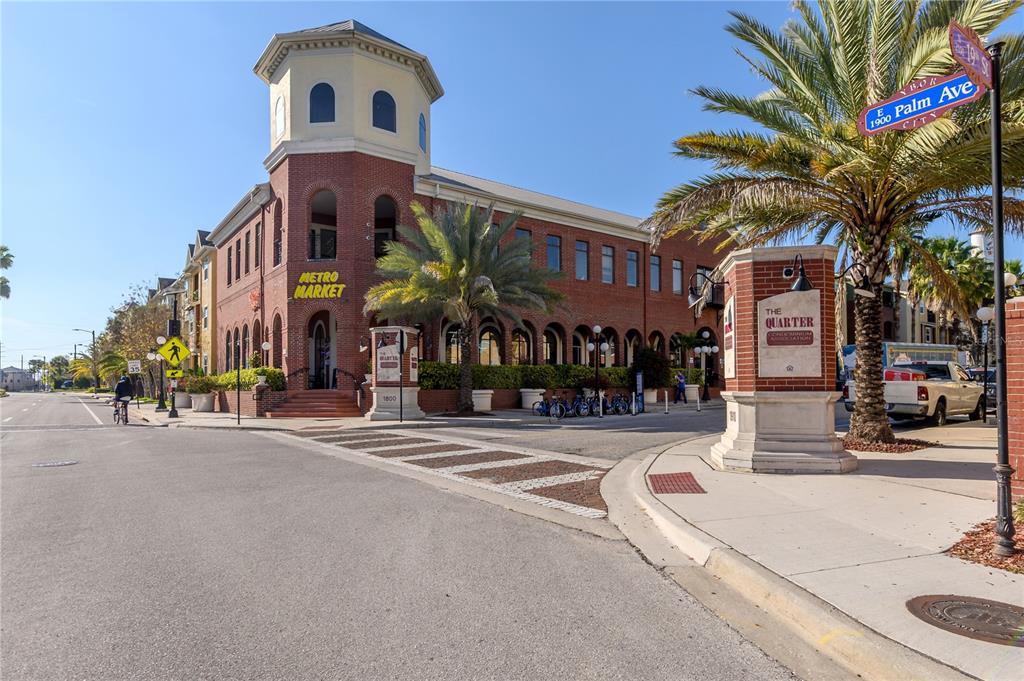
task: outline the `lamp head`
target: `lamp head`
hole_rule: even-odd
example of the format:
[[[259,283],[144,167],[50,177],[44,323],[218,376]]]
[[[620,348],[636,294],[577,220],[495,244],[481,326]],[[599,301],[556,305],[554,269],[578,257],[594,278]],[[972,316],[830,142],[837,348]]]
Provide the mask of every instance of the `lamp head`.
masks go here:
[[[802,254],[798,254],[794,260],[794,268],[786,268],[791,272],[798,267],[798,271],[796,280],[791,287],[791,291],[810,291],[814,288],[809,279],[807,278],[804,264]]]
[[[696,287],[690,285],[688,292],[688,304],[690,308],[698,304],[702,298],[702,296]]]
[[[719,346],[715,345],[711,347],[711,353],[713,354],[717,354],[720,350]]]
[[[1017,276],[1011,272],[1004,272],[1004,287],[1012,287],[1016,285],[1018,280]]]
[[[586,346],[586,348],[588,352],[592,352],[595,348],[595,346],[593,342],[588,342]]]
[[[979,308],[976,312],[976,316],[978,320],[984,323],[990,322],[993,318],[994,320],[995,312],[992,307],[984,306]]]
[[[270,342],[268,341],[264,341],[261,345],[261,349],[265,351],[269,351],[272,347]]]
[[[603,328],[599,325],[593,325],[592,329],[595,335],[600,334]]]
[[[157,336],[156,340],[158,344],[162,345],[166,342],[166,338],[163,336]]]
[[[876,296],[870,281],[866,274],[865,274],[855,286],[854,291],[855,295],[867,298],[875,298]]]
[[[701,335],[704,339],[708,339],[710,336],[710,332],[706,330],[702,331]]]
[[[600,345],[600,349],[602,353],[606,353],[607,352],[609,348],[609,343],[605,342]]]

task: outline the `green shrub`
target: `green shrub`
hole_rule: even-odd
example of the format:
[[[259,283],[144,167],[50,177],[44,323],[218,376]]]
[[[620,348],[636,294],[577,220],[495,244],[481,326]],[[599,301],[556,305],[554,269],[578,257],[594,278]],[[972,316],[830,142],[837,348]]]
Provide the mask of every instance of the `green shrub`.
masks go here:
[[[683,368],[675,367],[671,369],[672,383],[674,387],[675,381],[675,375],[681,371],[685,374],[687,385],[693,385],[704,386],[704,372],[698,367],[689,367]]]
[[[473,365],[472,370],[473,389],[518,389],[522,384],[522,379],[520,367],[515,365],[500,365],[496,366],[482,365]]]
[[[673,379],[668,358],[650,347],[643,347],[636,351],[633,364],[630,368],[630,374],[643,373],[643,384],[645,389],[653,389],[667,387],[673,385]]]
[[[244,369],[237,373],[233,371],[210,377],[214,382],[214,389],[227,391],[236,390],[236,382],[240,372],[240,384],[242,389],[249,390],[258,383],[257,370],[261,375],[265,371],[267,385],[274,391],[286,390],[286,383],[283,370],[275,368],[258,369],[254,368]]]
[[[520,365],[521,382],[520,387],[524,388],[541,389],[551,389],[555,387],[557,375],[554,365],[544,365]]]
[[[420,361],[418,367],[418,386],[422,389],[446,389],[450,390],[459,388],[460,380],[460,368],[458,364],[453,364],[429,361]]]
[[[630,379],[632,375],[627,367],[606,367],[600,369],[600,376],[605,379],[607,387],[618,388],[630,388]]]
[[[187,392],[193,394],[207,394],[212,392],[218,384],[214,377],[209,376],[193,376],[188,378],[183,389]]]

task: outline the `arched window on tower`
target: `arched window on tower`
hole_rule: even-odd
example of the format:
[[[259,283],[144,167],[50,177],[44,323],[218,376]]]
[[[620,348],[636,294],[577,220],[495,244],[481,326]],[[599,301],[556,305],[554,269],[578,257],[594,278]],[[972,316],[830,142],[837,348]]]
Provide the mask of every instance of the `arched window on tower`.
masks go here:
[[[309,97],[309,123],[331,123],[335,121],[335,95],[333,87],[327,83],[322,82],[317,84],[311,89]]]
[[[386,91],[380,90],[373,95],[372,104],[372,123],[373,127],[393,132],[397,132],[396,117],[396,104],[394,98]]]
[[[427,131],[425,117],[422,113],[419,116],[419,147],[423,152],[427,152]]]
[[[375,200],[374,209],[375,218],[374,227],[374,254],[377,259],[385,254],[384,246],[386,242],[395,240],[395,231],[397,219],[397,210],[395,202],[390,196],[382,195]]]

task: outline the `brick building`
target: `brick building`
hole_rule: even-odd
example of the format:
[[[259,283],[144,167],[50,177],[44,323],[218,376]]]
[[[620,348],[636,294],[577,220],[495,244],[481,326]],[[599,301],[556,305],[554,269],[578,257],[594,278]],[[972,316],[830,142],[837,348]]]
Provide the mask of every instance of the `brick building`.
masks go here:
[[[271,343],[263,362],[285,369],[290,390],[330,388],[350,391],[368,370],[368,328],[384,321],[363,316],[364,293],[377,279],[374,260],[387,240],[395,238],[395,224],[414,224],[409,204],[416,200],[431,210],[451,200],[493,204],[501,215],[517,210],[523,214],[514,237],[533,241],[535,265],[560,270],[564,276],[554,284],[567,298],[553,314],[526,314],[523,327],[514,329],[497,320],[482,320],[474,359],[482,363],[593,363],[585,349],[594,323],[606,328],[610,347],[605,365],[629,364],[637,347],[649,344],[672,356],[674,364],[693,363],[682,350],[680,334],[707,329],[714,345],[719,337],[717,314],[711,309],[696,320],[685,299],[690,280],[700,269],[712,270],[720,259],[711,245],[680,238],[667,240],[652,254],[638,218],[431,166],[430,107],[444,92],[427,58],[352,20],[313,29],[274,36],[253,70],[269,87],[270,151],[264,162],[269,180],[253,187],[207,237],[216,249],[216,371],[232,370],[236,355],[244,362],[265,340]],[[454,328],[441,318],[422,328],[421,358],[455,362]]]

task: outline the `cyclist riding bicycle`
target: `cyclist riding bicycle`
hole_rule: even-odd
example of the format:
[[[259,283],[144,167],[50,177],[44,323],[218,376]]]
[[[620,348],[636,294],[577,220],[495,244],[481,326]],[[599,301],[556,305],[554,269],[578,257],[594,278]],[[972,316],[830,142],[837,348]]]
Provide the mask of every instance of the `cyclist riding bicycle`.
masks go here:
[[[120,408],[122,411],[122,420],[126,425],[128,422],[128,404],[134,395],[134,387],[130,379],[126,375],[122,375],[114,388],[115,408]]]

